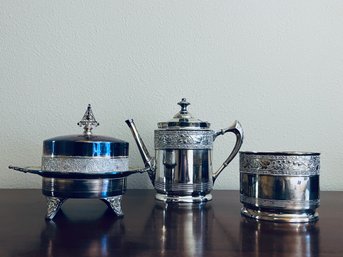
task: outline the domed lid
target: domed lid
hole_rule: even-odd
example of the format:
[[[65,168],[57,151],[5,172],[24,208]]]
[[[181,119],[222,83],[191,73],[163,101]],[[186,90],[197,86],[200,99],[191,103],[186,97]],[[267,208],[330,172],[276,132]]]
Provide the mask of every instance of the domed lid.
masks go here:
[[[81,121],[77,123],[78,125],[84,129],[83,134],[76,135],[72,135],[60,136],[48,139],[43,141],[43,156],[50,156],[52,157],[57,156],[62,157],[60,156],[101,157],[128,156],[128,150],[129,144],[122,140],[111,137],[98,135],[94,135],[92,132],[93,128],[97,127],[99,124],[96,120],[92,111],[90,103]]]
[[[210,123],[202,121],[193,117],[188,111],[187,108],[189,104],[191,103],[187,102],[186,98],[182,98],[182,100],[177,104],[181,106],[181,110],[178,113],[174,115],[173,119],[170,120],[166,122],[159,122],[158,124],[158,128],[165,129],[207,129],[210,127]]]

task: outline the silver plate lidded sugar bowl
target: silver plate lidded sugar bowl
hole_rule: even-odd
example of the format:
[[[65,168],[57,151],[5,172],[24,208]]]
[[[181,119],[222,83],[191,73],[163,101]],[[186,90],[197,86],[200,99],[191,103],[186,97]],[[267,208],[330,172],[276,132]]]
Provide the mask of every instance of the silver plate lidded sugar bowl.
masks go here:
[[[53,219],[67,198],[95,198],[100,199],[106,203],[111,210],[118,216],[122,216],[121,202],[122,196],[125,193],[127,181],[126,177],[131,174],[146,171],[143,169],[129,170],[129,143],[122,140],[111,137],[93,134],[92,130],[99,125],[95,118],[90,105],[88,105],[87,109],[82,119],[78,124],[84,130],[82,134],[61,136],[55,137],[43,141],[43,151],[41,167],[26,167],[24,168],[12,166],[8,168],[27,173],[32,173],[42,176],[42,193],[47,199],[47,210],[46,219]]]
[[[166,122],[158,122],[158,128],[154,132],[155,157],[150,156],[140,136],[132,119],[126,121],[135,139],[146,167],[151,169],[148,171],[152,184],[157,192],[156,199],[166,202],[185,203],[205,202],[212,199],[211,191],[213,187],[213,183],[226,166],[231,162],[238,152],[243,142],[243,130],[239,122],[235,121],[233,125],[227,128],[216,131],[210,129],[210,123],[195,118],[189,113],[187,108],[190,103],[184,98],[178,104],[182,109],[170,120]],[[220,135],[225,135],[228,131],[236,135],[236,142],[231,152],[220,168],[213,173],[212,160],[213,144],[215,139]]]

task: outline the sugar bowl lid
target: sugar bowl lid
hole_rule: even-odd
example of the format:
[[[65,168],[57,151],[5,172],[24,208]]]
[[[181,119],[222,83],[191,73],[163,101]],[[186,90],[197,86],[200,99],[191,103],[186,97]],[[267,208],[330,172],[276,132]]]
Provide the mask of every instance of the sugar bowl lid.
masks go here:
[[[188,112],[187,108],[190,103],[185,99],[187,98],[182,98],[181,102],[176,103],[181,106],[181,110],[177,113],[174,115],[173,119],[170,120],[166,122],[159,122],[158,124],[158,128],[161,129],[207,129],[210,127],[210,123],[194,118],[191,113]]]
[[[124,156],[128,156],[128,150],[129,146],[128,142],[118,139],[111,137],[106,136],[96,135],[92,133],[93,128],[97,127],[99,124],[96,120],[92,111],[91,105],[89,104],[85,113],[81,121],[77,123],[77,124],[84,129],[83,134],[76,135],[72,135],[60,136],[44,140],[43,143],[43,156],[49,156],[53,157],[60,156],[65,156],[72,157],[70,156],[91,157],[107,157]]]

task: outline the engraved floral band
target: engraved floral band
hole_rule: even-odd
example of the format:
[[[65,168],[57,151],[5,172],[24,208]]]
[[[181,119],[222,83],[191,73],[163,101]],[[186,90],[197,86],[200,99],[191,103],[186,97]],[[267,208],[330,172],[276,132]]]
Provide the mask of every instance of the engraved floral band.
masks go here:
[[[42,156],[42,170],[46,171],[61,172],[71,172],[94,173],[98,173],[116,171],[128,171],[128,157],[105,158],[83,157],[58,157]]]
[[[165,131],[155,130],[155,149],[161,149],[159,150],[166,149],[212,149],[213,145],[213,131],[208,130],[204,131],[182,131],[178,130],[172,131]]]
[[[259,155],[255,155],[240,153],[240,172],[245,173],[265,175],[276,175],[281,176],[285,175],[298,176],[304,176],[319,175],[320,171],[320,159],[319,155]]]

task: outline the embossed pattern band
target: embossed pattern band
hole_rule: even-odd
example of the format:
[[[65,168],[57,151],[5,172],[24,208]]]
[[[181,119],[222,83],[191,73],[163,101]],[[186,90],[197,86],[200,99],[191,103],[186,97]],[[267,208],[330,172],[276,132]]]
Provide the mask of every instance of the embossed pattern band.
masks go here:
[[[263,155],[255,154],[257,155],[250,154],[240,153],[240,172],[243,173],[262,174],[266,175],[289,176],[306,176],[319,175],[320,171],[320,159],[319,155],[273,155],[261,154]]]
[[[155,149],[163,150],[164,149],[212,149],[213,145],[213,131],[209,130],[204,131],[198,130],[188,131],[178,130],[172,131],[168,130],[164,131],[160,130],[155,130]]]
[[[80,158],[76,157],[50,157],[42,156],[42,170],[46,171],[61,172],[69,172],[92,173],[100,173],[114,171],[128,171],[128,157],[109,158],[105,158],[81,157]]]

